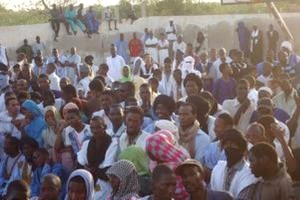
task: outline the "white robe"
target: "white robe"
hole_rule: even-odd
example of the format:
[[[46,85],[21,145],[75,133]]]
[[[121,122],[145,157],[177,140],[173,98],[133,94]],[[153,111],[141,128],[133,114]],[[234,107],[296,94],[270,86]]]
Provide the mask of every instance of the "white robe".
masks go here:
[[[230,185],[229,192],[234,196],[232,197],[237,198],[240,192],[248,186],[257,182],[258,181],[251,172],[251,171],[247,162],[241,170],[237,171]],[[225,178],[227,163],[227,161],[219,161],[215,167],[214,168],[211,175],[211,189],[214,190],[224,191],[225,182]]]
[[[166,48],[164,49],[162,49],[158,50],[159,58],[159,63],[162,67],[164,64],[164,59],[168,57],[169,57],[169,53],[168,50],[169,44],[168,40],[159,40],[158,45],[158,47],[162,48]]]
[[[172,71],[170,75],[168,80],[167,77],[164,72],[162,75],[162,80],[160,82],[161,87],[162,91],[159,92],[162,94],[164,94],[170,96],[172,95],[173,82],[175,81],[173,77],[172,73]]]
[[[113,80],[117,80],[121,79],[122,75],[122,70],[125,65],[126,65],[125,61],[122,56],[117,55],[113,58],[112,56],[106,58],[106,63],[109,67],[108,76],[112,78]]]
[[[117,156],[118,144],[117,140],[113,139],[105,154],[105,159],[100,163],[99,168],[104,168],[110,166],[115,162],[117,161]],[[100,191],[95,191],[94,199],[104,199],[111,193],[112,189],[109,183],[105,181],[98,179],[97,180],[96,186],[100,186]],[[83,142],[81,150],[77,153],[77,160],[79,164],[83,166],[88,165],[87,153],[88,147],[90,140],[86,140],[88,141]]]
[[[145,42],[145,45],[155,45],[155,47],[146,47],[146,53],[150,54],[150,55],[154,61],[154,62],[158,63],[158,52],[157,47],[156,47],[158,43],[158,39],[155,37],[154,36],[151,40],[150,36]]]
[[[65,66],[66,76],[70,78],[72,83],[75,84],[77,83],[77,79],[76,70],[74,67],[69,66]],[[77,70],[79,67],[80,62],[81,64],[81,57],[79,55],[75,54],[74,55],[70,55],[68,56],[66,61],[70,62],[68,63],[72,63],[76,64]]]

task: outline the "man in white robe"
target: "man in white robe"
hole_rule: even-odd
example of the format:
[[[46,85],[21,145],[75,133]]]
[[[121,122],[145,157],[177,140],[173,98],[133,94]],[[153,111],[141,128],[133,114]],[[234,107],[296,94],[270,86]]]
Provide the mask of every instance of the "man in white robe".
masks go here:
[[[166,39],[164,34],[162,32],[160,35],[160,40],[158,42],[158,48],[159,58],[159,62],[160,66],[163,66],[165,58],[169,57],[169,51],[168,53],[169,43],[167,39]]]
[[[156,64],[157,62],[158,64],[158,52],[157,47],[158,43],[158,39],[155,37],[154,36],[152,31],[150,31],[149,34],[149,36],[147,40],[145,41],[146,53],[150,54],[150,55]]]
[[[112,44],[110,50],[111,56],[107,57],[106,60],[106,64],[108,65],[109,69],[108,74],[106,74],[114,80],[118,80],[121,79],[122,75],[122,70],[125,65],[126,65],[125,61],[122,56],[117,55],[116,51],[116,47],[113,45]]]
[[[65,64],[66,76],[70,78],[72,83],[75,84],[77,83],[78,71],[78,67],[81,62],[81,57],[77,54],[76,53],[76,47],[72,47],[70,51],[70,55],[68,56],[66,61]]]

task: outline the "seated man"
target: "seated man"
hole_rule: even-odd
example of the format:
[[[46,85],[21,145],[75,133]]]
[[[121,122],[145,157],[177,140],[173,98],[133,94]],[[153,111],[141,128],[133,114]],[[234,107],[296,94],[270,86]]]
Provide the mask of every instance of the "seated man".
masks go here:
[[[77,162],[86,169],[91,172],[94,178],[95,182],[95,199],[104,199],[111,191],[111,187],[108,182],[108,178],[105,173],[108,168],[115,162],[117,158],[118,142],[109,136],[106,131],[106,125],[104,119],[98,116],[94,116],[90,121],[90,125],[91,131],[93,135],[91,139],[84,142],[81,149],[77,154]]]
[[[247,149],[247,143],[242,134],[238,130],[234,129],[230,129],[225,132],[222,138],[222,146],[224,149],[227,161],[219,161],[217,165],[213,169],[211,177],[211,189],[216,190],[228,191],[232,194],[234,198],[239,199],[246,199],[251,191],[251,185],[257,182],[257,179],[252,175],[248,164],[244,157],[244,155]]]
[[[7,187],[11,182],[15,180],[22,179],[22,170],[23,164],[25,160],[25,156],[21,153],[19,149],[20,145],[20,141],[15,137],[8,135],[5,137],[4,146],[4,151],[6,155],[4,157],[0,164],[0,195],[5,195]]]
[[[180,176],[181,176],[183,184],[185,188],[189,195],[189,199],[192,200],[196,200],[203,199],[203,196],[206,196],[205,199],[212,199],[233,200],[233,197],[228,193],[224,191],[217,191],[206,188],[204,184],[205,171],[201,164],[196,160],[191,159],[187,159],[181,164],[176,168],[175,173]]]
[[[49,175],[45,175],[42,179],[42,181],[40,189],[40,194],[38,198],[40,200],[58,200],[63,199],[64,195],[64,193],[62,197],[61,195],[60,197],[62,189],[62,185],[61,181],[59,177],[53,174],[47,174]]]
[[[228,114],[226,113],[222,113],[216,118],[215,122],[215,126],[216,140],[209,145],[205,152],[204,161],[204,166],[210,170],[212,170],[218,162],[220,160],[226,160],[225,154],[221,146],[221,142],[224,132],[228,130],[233,128],[233,121],[232,117]]]
[[[292,180],[290,176],[286,171],[284,167],[278,163],[278,157],[276,152],[274,148],[270,144],[264,143],[260,143],[255,145],[250,149],[249,158],[251,171],[255,177],[262,177],[257,183],[251,199],[258,200],[288,199],[290,193],[292,188]]]
[[[173,200],[173,198],[176,188],[176,176],[172,169],[171,169],[166,165],[162,164],[155,167],[152,174],[152,184],[153,188],[152,191],[152,195],[144,197],[140,200],[151,200],[156,199]]]
[[[14,180],[16,181],[12,181],[8,186],[7,190],[7,194],[5,195],[5,199],[8,200],[29,200],[30,196],[30,189],[28,184],[23,180]]]
[[[120,149],[121,151],[128,147],[132,145],[136,145],[144,150],[145,150],[146,146],[146,141],[149,135],[149,134],[141,130],[141,126],[143,122],[143,119],[144,115],[142,109],[138,107],[130,107],[126,112],[125,122],[126,128],[126,132],[121,135],[120,140]]]
[[[61,181],[65,184],[67,180],[67,176],[61,164],[55,164],[51,165],[47,163],[49,156],[49,154],[47,150],[43,148],[39,148],[34,152],[33,157],[33,170],[34,168],[31,184],[31,196],[39,196],[40,192],[41,181],[43,177],[50,173],[52,173],[60,177]]]

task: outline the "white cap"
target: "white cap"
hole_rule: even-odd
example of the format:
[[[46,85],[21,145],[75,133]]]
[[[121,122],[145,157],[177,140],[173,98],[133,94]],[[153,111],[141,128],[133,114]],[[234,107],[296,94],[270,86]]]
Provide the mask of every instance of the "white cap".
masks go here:
[[[261,86],[258,90],[258,92],[262,91],[266,91],[267,92],[271,95],[274,93],[272,92],[271,88],[264,86],[262,88]]]
[[[291,53],[292,49],[292,45],[291,42],[287,41],[283,41],[281,45],[281,48],[285,48],[289,50]]]

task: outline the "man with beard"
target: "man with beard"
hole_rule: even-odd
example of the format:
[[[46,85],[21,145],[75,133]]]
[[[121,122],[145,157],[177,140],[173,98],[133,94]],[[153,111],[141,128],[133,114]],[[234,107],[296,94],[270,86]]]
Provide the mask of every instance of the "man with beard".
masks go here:
[[[228,193],[224,191],[216,191],[209,189],[205,187],[204,182],[205,174],[203,166],[196,160],[191,159],[187,159],[181,164],[176,168],[175,173],[180,176],[181,176],[183,184],[186,190],[186,191],[189,195],[189,200],[199,200],[212,199],[233,200],[232,196]]]
[[[239,199],[248,199],[252,188],[252,184],[256,183],[257,179],[252,175],[248,164],[244,157],[244,155],[247,149],[247,143],[245,139],[240,132],[235,129],[231,129],[226,131],[222,137],[222,146],[224,150],[227,161],[219,161],[217,165],[213,169],[211,177],[211,189],[216,190],[228,191],[232,194],[234,198]]]

